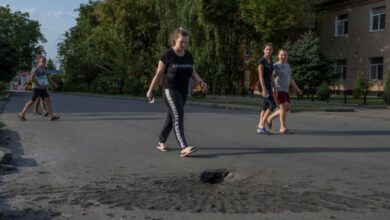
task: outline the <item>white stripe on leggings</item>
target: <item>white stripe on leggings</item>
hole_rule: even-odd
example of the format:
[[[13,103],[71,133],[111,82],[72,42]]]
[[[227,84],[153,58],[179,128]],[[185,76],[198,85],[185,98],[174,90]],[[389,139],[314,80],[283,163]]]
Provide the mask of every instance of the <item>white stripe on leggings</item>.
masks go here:
[[[165,93],[169,104],[172,110],[174,117],[174,126],[176,135],[181,146],[181,148],[187,147],[185,145],[184,147],[184,142],[181,135],[179,125],[179,116],[174,103],[170,94],[170,93],[169,89],[165,89]]]

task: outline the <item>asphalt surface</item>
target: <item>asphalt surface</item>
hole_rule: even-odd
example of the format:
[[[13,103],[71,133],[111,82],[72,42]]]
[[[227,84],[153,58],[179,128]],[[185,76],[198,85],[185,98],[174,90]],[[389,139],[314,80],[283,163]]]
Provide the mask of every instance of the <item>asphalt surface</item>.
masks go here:
[[[14,93],[6,105],[0,119],[8,125],[1,133],[0,144],[10,148],[14,154],[13,165],[17,166],[17,171],[0,176],[0,219],[225,219],[390,219],[390,110],[361,110],[345,113],[328,113],[322,112],[294,113],[288,115],[288,126],[293,132],[287,135],[277,134],[278,122],[274,122],[274,134],[267,136],[256,134],[257,112],[186,106],[185,111],[185,130],[188,143],[201,149],[190,158],[180,158],[177,144],[172,133],[167,143],[173,150],[166,153],[159,152],[155,148],[160,130],[165,120],[165,106],[161,103],[150,104],[142,101],[57,94],[51,94],[54,112],[62,118],[58,121],[50,122],[43,116],[28,114],[25,122],[17,120],[17,114],[29,98],[30,94]],[[202,171],[218,169],[227,175],[224,181],[218,184],[202,183],[200,179]]]

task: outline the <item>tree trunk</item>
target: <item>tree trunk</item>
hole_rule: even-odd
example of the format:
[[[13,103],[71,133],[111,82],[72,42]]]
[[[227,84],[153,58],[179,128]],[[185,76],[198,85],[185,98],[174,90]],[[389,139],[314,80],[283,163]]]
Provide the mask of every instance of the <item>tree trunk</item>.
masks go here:
[[[367,93],[364,93],[364,98],[363,96],[364,100],[364,105],[367,105],[366,98],[367,100]]]

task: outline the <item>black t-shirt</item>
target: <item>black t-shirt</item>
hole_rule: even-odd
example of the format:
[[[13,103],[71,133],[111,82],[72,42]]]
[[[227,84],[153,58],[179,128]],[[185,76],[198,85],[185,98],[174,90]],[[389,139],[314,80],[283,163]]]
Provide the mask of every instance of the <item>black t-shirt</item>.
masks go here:
[[[273,70],[274,69],[272,59],[270,63],[263,57],[259,60],[258,65],[262,64],[263,65],[263,69],[264,73],[263,75],[265,84],[268,94],[272,96],[272,83],[271,85]]]
[[[169,88],[176,89],[182,91],[187,91],[188,89],[189,80],[192,75],[193,71],[193,58],[191,53],[186,50],[184,56],[180,57],[181,56],[176,55],[173,49],[169,49],[160,59],[166,66],[164,87]]]

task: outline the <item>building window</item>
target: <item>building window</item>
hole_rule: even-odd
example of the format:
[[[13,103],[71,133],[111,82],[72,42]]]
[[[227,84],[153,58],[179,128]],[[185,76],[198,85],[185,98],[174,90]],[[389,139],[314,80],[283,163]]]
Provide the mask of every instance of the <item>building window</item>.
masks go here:
[[[372,57],[374,58],[370,58],[369,71],[369,79],[372,80],[383,80],[383,57]]]
[[[348,14],[343,14],[345,15],[340,15],[336,17],[336,23],[335,28],[336,26],[335,35],[337,37],[344,36],[348,34],[348,25],[349,19]]]
[[[380,7],[371,9],[371,26],[370,30],[373,31],[383,31],[385,28],[385,23],[386,19],[385,17],[386,15],[385,10],[386,10],[385,6]]]
[[[346,80],[347,78],[347,60],[343,59],[344,60],[336,60],[336,69],[335,67],[336,75],[337,73],[340,77],[340,80]]]

